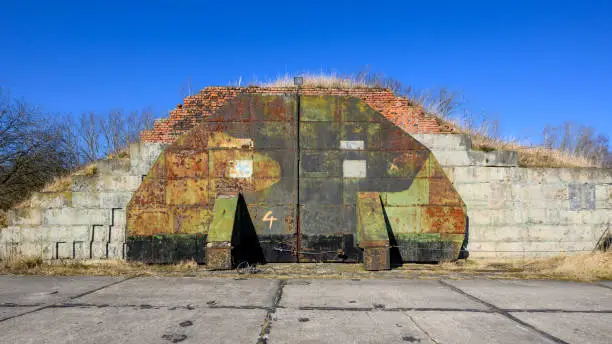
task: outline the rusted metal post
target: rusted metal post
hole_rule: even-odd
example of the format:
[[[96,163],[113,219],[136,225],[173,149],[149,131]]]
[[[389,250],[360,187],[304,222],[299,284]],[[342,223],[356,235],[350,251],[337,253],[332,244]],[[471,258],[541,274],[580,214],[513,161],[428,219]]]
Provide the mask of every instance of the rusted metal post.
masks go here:
[[[296,194],[297,192],[296,206],[296,260],[299,264],[300,261],[301,243],[301,229],[300,206],[300,164],[301,158],[300,135],[300,113],[301,109],[300,98],[300,86],[304,80],[302,79],[295,78],[294,82],[297,88],[296,93],[296,102],[297,106],[296,113],[296,136],[297,140],[296,149]]]

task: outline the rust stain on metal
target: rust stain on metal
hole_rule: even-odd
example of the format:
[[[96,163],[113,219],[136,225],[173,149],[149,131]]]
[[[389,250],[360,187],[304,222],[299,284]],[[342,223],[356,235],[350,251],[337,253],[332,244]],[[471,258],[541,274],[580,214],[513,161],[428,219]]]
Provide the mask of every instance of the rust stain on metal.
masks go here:
[[[352,254],[362,248],[364,263],[368,269],[383,269],[389,266],[389,241],[377,236],[387,232],[387,225],[397,240],[397,244],[410,260],[441,260],[456,259],[466,232],[466,206],[431,152],[406,132],[407,121],[401,128],[358,98],[338,96],[301,96],[299,113],[295,95],[278,95],[240,95],[210,116],[195,115],[185,120],[185,126],[191,129],[176,139],[160,156],[129,203],[127,211],[129,236],[147,236],[161,234],[207,234],[212,220],[212,211],[216,198],[223,194],[239,194],[244,197],[249,218],[245,223],[251,223],[269,261],[293,259],[298,255],[312,261],[321,251],[342,256]],[[224,265],[232,253],[225,248],[209,247],[211,264]],[[351,238],[360,235],[358,226],[365,225],[375,229],[370,238],[357,238],[360,242],[357,247]],[[376,200],[379,210],[359,208],[358,202],[365,199]],[[298,249],[306,254],[295,253],[297,240],[304,244]],[[297,113],[301,115],[299,135],[296,118]],[[299,220],[296,213],[297,206],[300,210]],[[286,253],[289,247],[295,252]]]

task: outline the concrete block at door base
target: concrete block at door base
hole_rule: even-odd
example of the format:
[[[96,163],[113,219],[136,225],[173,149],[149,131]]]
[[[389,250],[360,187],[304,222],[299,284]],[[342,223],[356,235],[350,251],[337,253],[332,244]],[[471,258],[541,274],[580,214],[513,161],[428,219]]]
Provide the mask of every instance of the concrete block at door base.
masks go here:
[[[390,269],[390,254],[389,247],[365,247],[363,257],[364,261],[363,265],[365,270],[371,271],[388,270]]]
[[[231,247],[229,243],[208,243],[206,251],[206,265],[208,269],[215,270],[227,270],[232,268]]]

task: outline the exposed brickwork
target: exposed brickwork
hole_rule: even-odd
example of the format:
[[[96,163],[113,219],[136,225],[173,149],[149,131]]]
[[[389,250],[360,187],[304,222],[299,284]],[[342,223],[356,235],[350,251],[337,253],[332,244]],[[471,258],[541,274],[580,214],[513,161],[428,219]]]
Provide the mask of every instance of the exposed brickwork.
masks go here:
[[[156,121],[153,129],[143,131],[140,138],[144,142],[150,142],[171,143],[182,134],[192,128],[203,118],[209,116],[226,103],[240,94],[261,94],[292,95],[296,93],[296,88],[292,87],[275,88],[261,87],[248,87],[244,88],[230,87],[206,87],[198,94],[185,98],[184,104],[179,104],[176,109],[172,110],[168,118]],[[307,95],[351,96],[357,97],[382,114],[399,127],[409,133],[427,133],[431,134],[456,132],[454,128],[425,113],[420,107],[410,104],[409,100],[395,95],[387,89],[373,88],[335,89],[310,87],[300,88],[300,94]]]

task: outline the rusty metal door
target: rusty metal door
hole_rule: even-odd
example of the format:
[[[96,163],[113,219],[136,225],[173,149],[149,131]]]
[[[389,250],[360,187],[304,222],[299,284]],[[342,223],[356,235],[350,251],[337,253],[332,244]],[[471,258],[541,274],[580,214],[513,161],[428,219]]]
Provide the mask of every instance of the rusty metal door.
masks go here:
[[[350,127],[343,122],[343,110],[347,105],[347,97],[323,96],[301,96],[299,104],[299,128],[298,153],[300,166],[298,180],[299,209],[298,240],[299,261],[335,261],[360,260],[352,238],[355,231],[355,202],[344,194],[345,184],[351,181],[343,179],[343,172],[358,175],[365,174],[365,160],[363,151],[346,152],[341,145],[360,145],[363,149],[363,140],[351,140],[347,137],[344,129]]]

